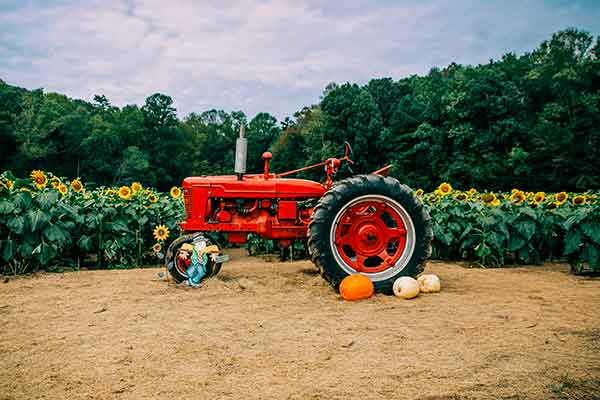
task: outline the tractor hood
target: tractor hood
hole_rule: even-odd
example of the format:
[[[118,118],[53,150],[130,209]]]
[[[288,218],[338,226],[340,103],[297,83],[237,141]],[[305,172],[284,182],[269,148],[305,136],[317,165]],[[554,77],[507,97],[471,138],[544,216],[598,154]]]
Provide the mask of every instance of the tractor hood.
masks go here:
[[[263,174],[244,175],[240,181],[236,175],[218,176],[209,176],[191,177],[185,178],[182,185],[184,190],[195,188],[204,188],[209,190],[209,197],[236,198],[280,198],[291,199],[321,197],[327,189],[321,184],[310,180],[287,178],[277,178],[271,174],[267,180]]]

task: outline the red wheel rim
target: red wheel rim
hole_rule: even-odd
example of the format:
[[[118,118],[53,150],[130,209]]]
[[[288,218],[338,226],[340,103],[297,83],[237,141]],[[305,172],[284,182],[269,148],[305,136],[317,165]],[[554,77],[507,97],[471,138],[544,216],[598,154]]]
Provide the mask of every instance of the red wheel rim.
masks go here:
[[[346,265],[356,272],[369,274],[382,272],[394,268],[407,249],[407,229],[403,216],[406,212],[397,203],[391,204],[374,196],[368,196],[364,200],[356,202],[341,211],[337,218],[337,226],[335,227],[334,240],[335,247],[339,255]]]

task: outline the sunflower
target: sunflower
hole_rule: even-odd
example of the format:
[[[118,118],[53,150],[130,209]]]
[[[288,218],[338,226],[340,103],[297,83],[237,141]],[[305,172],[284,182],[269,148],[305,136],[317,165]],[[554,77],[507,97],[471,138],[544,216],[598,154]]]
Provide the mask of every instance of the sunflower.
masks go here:
[[[581,205],[586,203],[586,196],[582,195],[577,195],[573,197],[572,202],[575,205]]]
[[[562,204],[563,203],[568,199],[569,195],[565,192],[560,192],[555,195],[555,198],[557,202]]]
[[[1,178],[3,179],[0,179],[0,190],[3,188],[7,190],[8,191],[12,191],[14,184],[11,180],[5,178]]]
[[[153,235],[155,239],[159,241],[163,241],[167,239],[169,236],[169,230],[166,226],[162,225],[157,225],[153,231]]]
[[[150,202],[152,203],[156,203],[158,200],[158,198],[156,194],[152,193],[150,193],[147,197]]]
[[[455,194],[454,197],[456,200],[463,201],[467,199],[468,198],[467,194],[466,194],[462,192],[459,192]]]
[[[439,201],[439,197],[438,197],[434,194],[427,194],[429,195],[425,196],[425,200],[426,202],[431,204],[438,203]]]
[[[510,201],[514,204],[518,205],[525,201],[527,197],[526,194],[521,191],[515,191],[517,192],[513,192],[510,197]]]
[[[170,194],[172,198],[176,199],[180,197],[181,193],[181,189],[175,186],[170,189]]]
[[[533,199],[535,203],[540,203],[544,201],[545,199],[545,193],[543,192],[536,192]]]
[[[131,189],[133,193],[137,193],[138,191],[142,190],[142,185],[138,182],[133,182],[131,186]]]
[[[160,252],[161,248],[162,248],[162,244],[160,242],[156,242],[151,248],[154,253],[156,253]]]
[[[440,185],[438,188],[439,193],[440,192],[442,196],[445,196],[451,193],[452,191],[452,187],[449,183],[445,182],[441,184]]]
[[[496,207],[500,205],[501,204],[500,200],[496,198],[490,205]]]
[[[61,183],[62,184],[59,184],[57,189],[63,196],[67,194],[68,193],[68,189],[67,186]]]
[[[53,176],[50,180],[51,186],[52,188],[57,189],[61,184],[61,180],[57,176]]]
[[[487,205],[491,205],[498,200],[495,194],[493,193],[486,193],[481,196],[481,200]]]
[[[119,197],[120,197],[125,200],[131,199],[130,198],[132,194],[132,190],[127,186],[121,186],[118,191]]]
[[[473,195],[477,194],[477,190],[474,188],[470,188],[467,192],[467,193],[469,196],[473,196]]]
[[[41,190],[42,189],[47,185],[48,181],[48,179],[43,171],[39,170],[35,170],[31,172],[31,177],[35,184],[37,188]]]
[[[74,191],[78,193],[82,191],[83,191],[83,185],[79,179],[76,179],[71,182],[71,187]]]
[[[419,197],[423,196],[424,193],[423,189],[420,188],[416,190],[415,195]]]

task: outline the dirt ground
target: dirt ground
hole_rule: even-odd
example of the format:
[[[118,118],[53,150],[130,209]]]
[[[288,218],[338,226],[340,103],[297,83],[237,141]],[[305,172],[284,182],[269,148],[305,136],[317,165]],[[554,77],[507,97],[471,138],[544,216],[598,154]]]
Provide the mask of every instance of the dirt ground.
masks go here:
[[[412,301],[380,295],[367,301],[346,303],[316,274],[310,261],[280,263],[245,257],[238,251],[218,276],[199,289],[176,288],[157,276],[158,268],[117,271],[85,271],[60,274],[41,274],[0,283],[0,399],[386,399],[600,399],[600,280],[570,276],[567,267],[559,264],[511,269],[469,269],[457,264],[431,262],[426,270],[440,275],[443,287],[440,294],[423,294]]]

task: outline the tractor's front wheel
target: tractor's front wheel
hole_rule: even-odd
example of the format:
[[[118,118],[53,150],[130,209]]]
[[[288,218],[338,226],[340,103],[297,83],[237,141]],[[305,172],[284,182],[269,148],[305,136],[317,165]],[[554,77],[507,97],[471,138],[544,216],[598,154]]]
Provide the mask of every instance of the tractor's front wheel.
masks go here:
[[[425,261],[430,254],[430,243],[433,236],[429,216],[418,197],[414,195],[411,189],[392,178],[372,174],[353,177],[336,183],[319,201],[314,210],[310,224],[308,244],[312,260],[319,269],[323,277],[337,289],[342,279],[350,274],[359,273],[369,277],[378,292],[391,293],[394,281],[401,276],[415,276],[422,272]]]
[[[187,267],[184,260],[179,257],[181,248],[183,244],[187,243],[191,244],[200,240],[205,242],[206,246],[213,244],[217,244],[213,240],[198,233],[197,233],[183,235],[173,241],[167,250],[165,257],[165,261],[168,271],[178,284],[179,283],[188,279],[187,272],[186,273]],[[221,268],[221,263],[216,263],[209,258],[206,267],[207,272],[206,277],[209,277],[217,275]]]

